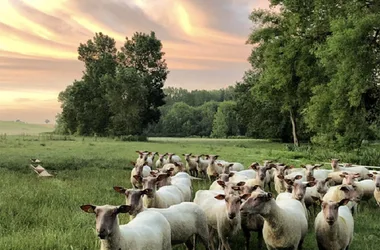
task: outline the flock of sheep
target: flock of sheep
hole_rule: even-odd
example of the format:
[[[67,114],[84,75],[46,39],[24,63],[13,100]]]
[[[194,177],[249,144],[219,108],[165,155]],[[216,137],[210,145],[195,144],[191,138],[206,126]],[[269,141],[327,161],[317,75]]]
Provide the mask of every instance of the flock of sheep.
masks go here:
[[[331,170],[320,169],[322,164],[303,165],[299,168],[266,160],[262,166],[254,161],[247,170],[241,163],[218,160],[218,155],[198,155],[184,154],[185,164],[180,157],[172,153],[160,155],[155,152],[135,151],[139,154],[131,174],[132,189],[117,186],[113,189],[126,197],[126,205],[117,206],[105,205],[101,206],[89,205],[80,206],[83,211],[96,214],[96,230],[101,241],[101,250],[146,249],[167,250],[178,244],[185,244],[188,249],[195,249],[197,239],[202,242],[206,249],[215,249],[215,242],[219,249],[231,249],[228,241],[231,236],[242,231],[245,238],[246,249],[249,249],[250,235],[252,231],[257,232],[258,238],[258,249],[262,248],[263,241],[269,250],[276,249],[301,249],[305,237],[308,231],[308,220],[315,216],[315,233],[318,249],[335,250],[348,249],[353,239],[354,225],[353,215],[357,212],[358,203],[362,200],[370,200],[373,196],[380,205],[380,175],[362,166],[340,165],[338,159],[331,159]],[[192,202],[192,180],[206,177],[213,181],[209,189],[197,191]],[[128,213],[132,220],[127,224],[119,225],[118,213]],[[276,190],[277,196],[269,192],[272,186]],[[321,210],[316,216],[316,209],[320,204]],[[156,154],[160,158],[154,162]]]

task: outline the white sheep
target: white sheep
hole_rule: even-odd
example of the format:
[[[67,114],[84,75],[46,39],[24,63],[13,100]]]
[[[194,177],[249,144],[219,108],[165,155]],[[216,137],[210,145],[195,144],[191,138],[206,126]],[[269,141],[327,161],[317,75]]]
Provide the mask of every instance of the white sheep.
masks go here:
[[[158,155],[158,152],[150,152],[147,157],[147,165],[151,167],[153,167],[154,160],[156,155]]]
[[[368,173],[369,175],[370,173],[368,169],[362,166],[348,167],[341,167],[339,164],[339,159],[332,159],[331,162],[331,166],[334,172],[340,172],[338,171],[349,172],[355,172],[359,174],[360,174],[361,179],[369,179]]]
[[[155,164],[156,168],[161,168],[166,164],[169,162],[164,158],[168,153],[164,153],[166,154],[160,154],[158,155],[159,157]]]
[[[344,199],[338,202],[331,201],[327,202],[322,202],[322,211],[316,216],[315,223],[315,229],[318,248],[321,249],[337,250],[348,249],[353,239],[354,227],[354,220],[350,210],[346,205],[349,201],[349,199]]]
[[[134,165],[134,167],[131,172],[130,179],[131,183],[134,188],[142,188],[142,179],[145,177],[149,176],[150,172],[152,171],[150,167],[145,164],[138,164],[134,162],[131,162],[132,165]]]
[[[207,175],[209,178],[209,180],[215,180],[215,179],[218,175],[222,173],[223,168],[220,166],[215,162],[218,157],[218,155],[208,155],[209,161],[210,159],[207,169]]]
[[[267,186],[270,191],[270,184],[271,178],[269,172],[269,170],[276,166],[275,164],[271,163],[265,162],[263,166],[260,166],[256,161],[249,166],[255,171],[256,171],[256,180],[258,181],[253,181],[255,182],[251,183],[248,181],[247,180],[246,185],[250,185],[252,186],[259,185],[263,187],[263,188]]]
[[[376,171],[374,175],[373,173],[371,177],[373,178],[373,179],[375,183],[375,189],[373,193],[375,199],[379,207],[380,205],[380,175],[376,174],[378,173]]]
[[[168,221],[171,227],[171,240],[173,245],[185,243],[188,249],[193,249],[193,245],[190,239],[193,235],[199,236],[202,242],[208,250],[209,245],[208,241],[209,235],[206,216],[203,210],[196,204],[192,202],[185,202],[162,209],[156,208],[147,208],[143,206],[143,201],[142,197],[146,192],[143,190],[126,189],[122,187],[114,187],[115,191],[125,195],[126,199],[126,204],[131,206],[129,213],[132,219],[136,217],[140,213],[144,211],[155,211],[161,213]]]
[[[96,214],[96,230],[101,241],[101,250],[134,250],[138,249],[153,250],[168,250],[172,249],[171,242],[171,230],[170,225],[166,218],[160,213],[153,211],[146,211],[141,213],[132,221],[127,224],[119,225],[118,213],[128,213],[131,207],[126,205],[117,206],[105,205],[101,206],[87,205],[82,205],[81,208],[84,212]]]
[[[156,208],[166,208],[172,205],[181,203],[185,200],[181,191],[178,187],[174,185],[164,186],[157,190],[156,183],[166,177],[162,175],[158,175],[157,177],[152,176],[148,176],[143,178],[143,189],[146,190],[146,194],[143,199],[145,207],[151,208],[155,207]]]
[[[293,166],[286,165],[280,164],[276,164],[275,166],[274,177],[275,189],[278,194],[282,192],[285,192],[287,187],[286,188],[286,184],[284,180],[285,174],[286,176],[289,172],[290,174],[290,170]]]
[[[305,204],[307,208],[310,208],[312,205],[314,208],[314,213],[316,210],[316,205],[315,201],[313,197],[319,197],[321,200],[323,197],[327,192],[329,188],[329,182],[331,178],[329,177],[325,178],[327,179],[316,179],[313,181],[317,184],[311,187],[307,187],[304,199]]]
[[[188,153],[190,154],[183,154],[184,157],[185,155],[186,167],[188,171],[189,171],[190,175],[194,176],[198,176],[197,163],[195,159],[195,157],[191,157],[192,153]]]
[[[318,180],[323,180],[327,178],[329,173],[332,173],[332,170],[322,169],[318,169],[324,164],[319,164],[311,165],[307,164],[309,165],[301,165],[302,168],[305,168],[305,172],[306,180],[312,179],[310,178],[313,177]]]
[[[261,190],[259,190],[242,196],[242,198],[247,200],[241,205],[241,213],[248,213],[259,214],[264,218],[263,235],[264,240],[269,250],[280,249],[290,249],[294,250],[302,248],[303,241],[308,229],[308,223],[303,211],[305,210],[302,205],[298,200],[292,199],[281,201],[275,201],[273,198],[271,193],[267,193]]]
[[[359,201],[360,203],[360,198],[357,192],[351,185],[347,185],[343,184],[343,185],[334,186],[329,188],[326,194],[324,195],[322,200],[325,202],[333,201],[335,202],[339,202],[344,199],[350,199],[350,201],[347,205],[351,210],[353,214],[357,212],[357,206]],[[320,198],[316,198],[317,201]]]
[[[202,159],[203,154],[195,156],[195,160],[197,163],[197,170],[199,175],[204,177],[204,179],[207,175],[207,169],[209,162],[209,160],[207,159]]]
[[[223,161],[223,162],[216,163],[219,164],[217,165],[223,168],[224,167],[228,167],[229,169],[230,170],[235,171],[239,171],[244,170],[244,166],[241,163],[237,162],[227,162]]]
[[[139,155],[137,159],[136,158],[136,163],[137,165],[141,165],[145,164],[148,165],[148,162],[147,162],[149,154],[151,153],[147,151],[145,151],[138,150],[135,152],[139,154]]]
[[[168,155],[167,159],[168,163],[170,163],[181,162],[181,158],[177,155],[174,153],[168,153]]]
[[[172,163],[168,163],[163,166],[161,170],[162,171],[164,172],[170,169],[173,169],[172,172],[174,175],[180,172],[186,172],[186,169],[182,162],[176,162]]]
[[[241,201],[240,197],[236,195],[230,194],[223,194],[217,191],[209,190],[199,190],[196,194],[194,199],[194,203],[198,204],[202,208],[205,213],[207,217],[207,222],[209,226],[211,248],[214,249],[213,235],[216,231],[220,240],[219,249],[225,249],[229,250],[231,249],[228,242],[228,238],[234,235],[241,227],[240,207]]]

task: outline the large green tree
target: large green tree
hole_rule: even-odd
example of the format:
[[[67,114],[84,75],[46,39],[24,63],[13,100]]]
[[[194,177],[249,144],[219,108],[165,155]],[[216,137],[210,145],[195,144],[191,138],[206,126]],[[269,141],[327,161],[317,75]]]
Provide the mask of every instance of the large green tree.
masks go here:
[[[168,73],[163,55],[161,42],[152,34],[135,33],[131,39],[126,38],[125,46],[118,52],[116,48],[114,39],[101,33],[96,33],[94,38],[79,46],[78,51],[78,59],[84,63],[84,69],[82,79],[75,82],[59,94],[58,98],[61,103],[62,111],[58,118],[60,131],[67,133],[75,133],[81,135],[91,135],[95,133],[99,135],[116,135],[142,133],[143,129],[150,123],[157,121],[160,115],[158,107],[162,105],[164,96],[162,88]]]

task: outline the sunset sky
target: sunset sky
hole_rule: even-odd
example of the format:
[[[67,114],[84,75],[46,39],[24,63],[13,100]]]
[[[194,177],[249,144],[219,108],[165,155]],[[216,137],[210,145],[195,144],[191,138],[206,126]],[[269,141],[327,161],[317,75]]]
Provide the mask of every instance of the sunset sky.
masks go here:
[[[84,65],[77,59],[77,48],[80,43],[92,38],[95,32],[102,32],[116,39],[118,48],[120,48],[126,36],[131,37],[135,31],[147,32],[154,31],[163,44],[163,48],[170,72],[165,85],[190,89],[213,89],[225,87],[238,81],[249,66],[247,62],[251,47],[245,44],[252,25],[247,17],[253,8],[268,8],[268,0],[23,0],[0,0],[0,120],[14,120],[18,119],[31,123],[43,123],[45,119],[55,121],[55,115],[61,111],[57,98],[59,92],[63,90],[76,79],[80,79]]]

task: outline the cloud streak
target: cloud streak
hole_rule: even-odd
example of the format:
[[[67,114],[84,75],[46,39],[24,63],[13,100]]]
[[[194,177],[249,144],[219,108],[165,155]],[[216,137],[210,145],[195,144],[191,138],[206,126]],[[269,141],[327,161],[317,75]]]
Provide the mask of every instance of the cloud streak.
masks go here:
[[[194,89],[198,88],[207,89],[221,88],[233,84],[242,77],[245,70],[249,67],[247,60],[251,48],[245,42],[252,26],[248,18],[252,8],[266,8],[270,5],[267,0],[178,0],[174,1],[170,0],[57,0],[53,1],[43,0],[9,0],[0,2],[0,120],[12,119],[16,117],[31,122],[38,122],[46,118],[53,120],[56,113],[60,112],[57,94],[82,75],[83,65],[77,58],[78,45],[92,38],[95,32],[102,32],[114,38],[118,47],[122,46],[126,36],[131,37],[135,31],[144,32],[155,31],[157,36],[162,42],[170,73],[166,85]]]

